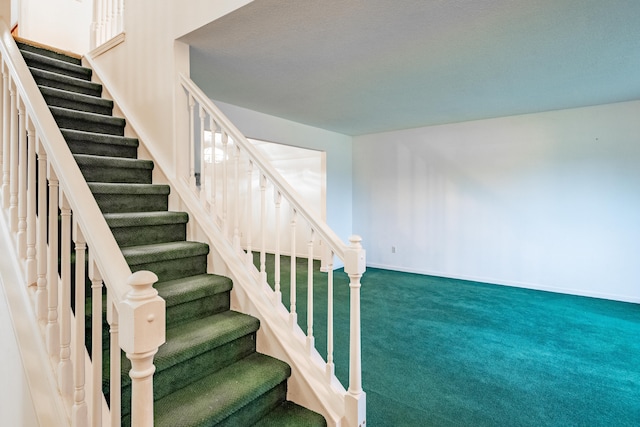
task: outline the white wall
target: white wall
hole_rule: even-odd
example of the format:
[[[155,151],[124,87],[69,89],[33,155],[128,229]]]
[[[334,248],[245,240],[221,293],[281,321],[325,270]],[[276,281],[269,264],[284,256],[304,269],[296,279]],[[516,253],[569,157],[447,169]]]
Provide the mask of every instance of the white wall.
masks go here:
[[[90,25],[92,18],[92,10],[93,0],[21,0],[18,32],[21,37],[60,49],[84,55],[90,48]]]
[[[625,300],[640,301],[640,136],[640,101],[431,127],[354,137],[354,225],[363,235],[370,265],[416,272]]]
[[[175,0],[160,2],[154,0],[126,1],[124,18],[125,41],[109,51],[95,58],[95,63],[114,96],[121,100],[123,110],[130,114],[138,126],[136,130],[147,143],[154,146],[158,161],[170,170],[166,172],[173,175],[176,159],[188,152],[188,133],[176,135],[177,124],[173,106],[177,104],[181,114],[187,114],[186,99],[182,90],[177,88],[177,72],[188,74],[188,46],[175,42],[177,38],[249,2],[251,0],[221,0],[215,1],[195,0],[185,5],[185,1]]]
[[[349,237],[353,232],[358,233],[358,229],[352,230],[352,138],[345,135],[309,126],[220,102],[214,101],[217,106],[224,112],[239,130],[249,137],[304,148],[326,152],[326,215],[327,223],[346,244]]]

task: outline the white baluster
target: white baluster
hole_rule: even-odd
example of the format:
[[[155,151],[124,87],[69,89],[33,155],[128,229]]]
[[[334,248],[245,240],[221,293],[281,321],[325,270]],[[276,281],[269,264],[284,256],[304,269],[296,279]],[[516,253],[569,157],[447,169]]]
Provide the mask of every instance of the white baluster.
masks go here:
[[[210,116],[210,122],[209,122],[211,133],[211,160],[209,182],[209,212],[215,220],[217,218],[216,193],[216,145],[217,125],[214,121],[212,116]]]
[[[296,284],[297,267],[296,254],[296,234],[297,216],[297,212],[294,208],[292,215],[291,226],[291,236],[290,281],[290,324],[293,329],[297,324],[296,297],[296,291],[297,293]]]
[[[61,300],[59,305],[60,317],[60,358],[58,366],[58,374],[60,391],[65,398],[71,398],[73,387],[73,372],[70,357],[71,353],[70,346],[71,334],[70,323],[71,280],[71,212],[66,195],[61,190],[60,194],[61,226]]]
[[[38,148],[38,202],[37,233],[37,287],[35,301],[37,318],[42,323],[47,321],[47,241],[47,159],[46,152],[40,142]]]
[[[35,142],[35,132],[32,121],[29,119],[27,134],[27,200],[27,233],[26,238],[27,242],[26,259],[26,270],[27,284],[31,286],[36,284],[36,199],[37,195],[36,184],[36,165]]]
[[[17,95],[15,86],[12,81],[10,90],[11,100],[10,137],[10,156],[10,200],[9,204],[10,220],[10,228],[13,233],[17,233],[18,229],[18,164],[19,160],[18,137],[18,116]]]
[[[239,223],[240,211],[239,205],[240,197],[240,178],[239,174],[240,154],[240,148],[238,144],[236,144],[234,159],[234,169],[235,191],[234,199],[235,203],[234,210],[234,226],[233,241],[235,249],[241,251]]]
[[[0,54],[0,73],[3,77],[2,78],[2,82],[0,82],[0,138],[3,138],[0,142],[0,189],[2,186],[2,169],[4,162],[4,154],[7,149],[4,145],[4,135],[4,131],[7,125],[4,114],[6,108],[4,100],[5,95],[7,90],[7,86],[3,83],[5,79],[5,66],[4,61]],[[2,194],[0,190],[0,197],[2,197]]]
[[[21,258],[26,258],[26,231],[27,225],[26,220],[27,186],[26,182],[27,178],[27,145],[26,138],[27,134],[26,127],[26,117],[24,104],[21,98],[19,98],[19,107],[18,111],[19,119],[18,133],[19,131],[18,146],[19,151],[18,166],[18,222],[17,243],[18,253]]]
[[[2,180],[1,184],[2,188],[2,204],[3,208],[8,209],[10,205],[10,170],[11,148],[10,142],[11,118],[11,105],[10,100],[11,98],[9,86],[9,76],[3,61],[2,66],[3,81],[2,82],[3,87],[2,102],[3,107],[2,114],[2,145],[3,149],[2,168]]]
[[[153,285],[157,279],[156,275],[148,271],[138,271],[130,276],[127,282],[132,288],[124,301],[119,304],[119,311],[120,321],[123,326],[120,336],[120,343],[132,365],[130,376],[132,380],[132,407],[131,425],[138,427],[153,427],[153,374],[155,370],[153,363],[153,358],[161,344],[165,342],[165,301],[159,297]]]
[[[266,176],[261,173],[260,176],[261,204],[261,222],[260,227],[261,241],[260,264],[260,268],[261,280],[263,284],[267,284],[266,261]]]
[[[124,0],[120,0],[118,1],[117,22],[117,34],[124,32]]]
[[[333,263],[334,255],[333,251],[330,251],[328,262],[327,291],[327,356],[326,373],[329,380],[333,377],[335,371],[334,358],[333,351],[334,353],[334,311],[333,278]]]
[[[88,412],[86,400],[85,385],[85,281],[86,273],[85,269],[86,249],[86,243],[82,231],[74,219],[73,230],[73,239],[75,243],[76,264],[75,265],[75,310],[74,314],[75,334],[73,339],[74,345],[74,359],[73,363],[74,371],[74,389],[72,413],[72,426],[79,427],[88,425]]]
[[[109,333],[110,331],[110,411],[112,427],[120,427],[121,419],[121,351],[119,343],[119,316],[115,306],[108,297],[107,312],[107,320],[110,326]]]
[[[247,194],[246,200],[247,206],[247,221],[245,229],[246,239],[246,246],[247,250],[246,257],[247,265],[252,266],[253,264],[252,242],[253,226],[253,205],[252,201],[253,197],[253,162],[249,159],[247,171],[247,186],[246,190]]]
[[[206,174],[205,149],[205,122],[206,114],[204,109],[201,105],[199,109],[200,127],[200,200],[203,206],[206,206],[207,199]]]
[[[90,45],[91,49],[95,49],[99,44],[99,9],[100,11],[99,2],[101,0],[94,0],[93,3],[92,20],[90,28]]]
[[[190,155],[189,160],[189,177],[188,177],[191,188],[195,191],[196,187],[195,172],[195,130],[194,113],[195,101],[192,95],[190,94],[188,95],[189,117],[189,151]]]
[[[104,37],[105,42],[107,41],[113,36],[112,31],[113,4],[113,0],[108,0],[104,3],[106,3],[105,18],[105,39]]]
[[[48,218],[49,222],[48,235],[49,233],[48,260],[48,275],[47,279],[48,291],[48,320],[46,332],[47,337],[47,348],[51,357],[57,362],[59,355],[59,337],[58,314],[58,222],[58,179],[53,169],[50,164],[48,169],[49,191],[49,213]]]
[[[228,178],[227,174],[228,152],[228,134],[221,129],[222,135],[223,156],[222,163],[222,221],[223,231],[225,238],[228,238],[228,224],[227,220],[228,216]]]
[[[315,236],[315,232],[312,228],[308,245],[308,271],[307,278],[308,276],[307,295],[307,347],[309,351],[315,348],[313,329],[313,310],[314,306],[313,290],[314,286],[313,275],[313,251]]]
[[[362,389],[361,366],[361,335],[360,302],[360,280],[366,268],[365,252],[361,245],[361,237],[351,235],[349,248],[345,252],[345,272],[350,276],[350,340],[349,385],[348,392],[345,398],[347,425],[362,426],[366,425],[366,395]]]
[[[274,280],[275,284],[274,288],[275,292],[274,297],[277,304],[281,303],[282,299],[281,288],[280,253],[280,230],[281,202],[282,196],[280,192],[274,189],[275,215],[275,251]]]
[[[118,27],[118,6],[119,0],[111,0],[111,24],[110,37],[112,38],[117,35]]]
[[[101,19],[101,34],[100,38],[101,38],[100,44],[102,44],[108,41],[108,27],[107,23],[108,5],[109,0],[103,0],[102,2]]]
[[[90,251],[89,254],[89,277],[91,281],[91,305],[92,309],[91,316],[91,337],[92,335],[91,355],[92,397],[90,410],[91,412],[91,426],[101,426],[102,422],[102,288],[103,286],[102,277]]]

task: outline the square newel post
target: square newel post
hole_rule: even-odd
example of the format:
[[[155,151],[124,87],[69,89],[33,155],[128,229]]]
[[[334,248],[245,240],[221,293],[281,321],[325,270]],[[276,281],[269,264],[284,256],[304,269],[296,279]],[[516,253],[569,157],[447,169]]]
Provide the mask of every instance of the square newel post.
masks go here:
[[[166,330],[165,321],[165,301],[158,294],[153,285],[158,279],[154,273],[147,271],[138,271],[130,276],[127,282],[132,289],[118,306],[120,325],[120,347],[124,350],[132,365],[130,372],[132,384],[131,411],[132,415],[131,422],[133,426],[146,427],[153,427],[153,375],[155,371],[153,359],[159,348],[165,341],[165,334]]]
[[[366,254],[361,245],[361,236],[354,235],[350,237],[350,245],[345,252],[344,260],[345,264],[344,269],[350,279],[350,352],[349,375],[349,387],[345,399],[345,409],[346,425],[350,427],[366,427],[366,394],[362,388],[361,355],[361,343],[360,280],[366,269]]]

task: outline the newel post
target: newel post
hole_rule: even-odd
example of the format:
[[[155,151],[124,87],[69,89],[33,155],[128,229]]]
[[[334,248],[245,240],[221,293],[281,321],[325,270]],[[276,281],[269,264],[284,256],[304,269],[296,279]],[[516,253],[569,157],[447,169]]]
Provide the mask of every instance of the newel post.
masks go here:
[[[132,415],[131,422],[132,426],[147,427],[153,427],[153,375],[155,371],[153,359],[159,348],[165,341],[165,302],[152,286],[158,279],[154,273],[147,271],[139,271],[131,275],[126,283],[133,288],[118,306],[120,325],[120,333],[119,338],[120,346],[126,353],[131,362],[132,367],[129,374],[132,380],[132,388],[131,407]]]
[[[350,427],[366,427],[366,395],[362,388],[361,357],[361,325],[360,298],[361,278],[366,269],[366,255],[361,243],[362,237],[355,235],[350,237],[350,245],[345,252],[344,268],[350,279],[350,358],[349,369],[350,375],[348,392],[345,398],[346,425]]]

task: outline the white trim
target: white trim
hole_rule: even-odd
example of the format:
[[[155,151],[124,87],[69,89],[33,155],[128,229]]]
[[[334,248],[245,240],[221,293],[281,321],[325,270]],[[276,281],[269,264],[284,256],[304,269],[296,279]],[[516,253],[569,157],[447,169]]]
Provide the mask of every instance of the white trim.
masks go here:
[[[4,216],[0,211],[0,253],[5,254],[0,260],[0,287],[4,288],[4,292],[18,347],[37,418],[40,426],[63,427],[70,426],[63,399],[59,392],[51,363],[44,344],[44,340],[34,312],[31,301],[30,289],[22,285],[25,281],[18,267],[19,263],[10,240],[10,232],[6,224]]]
[[[635,303],[640,303],[640,299],[624,295],[602,293],[600,292],[591,292],[579,289],[575,289],[544,285],[529,282],[507,281],[492,278],[475,276],[458,275],[429,270],[414,269],[375,263],[368,263],[367,267],[403,272],[469,281],[477,282],[486,284],[521,288],[542,291],[564,294],[587,297],[611,300],[622,302]],[[363,283],[366,283],[366,272],[363,277]]]
[[[94,58],[96,58],[101,55],[112,49],[125,41],[125,32],[121,32],[104,43],[90,51],[88,55]]]

